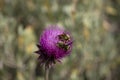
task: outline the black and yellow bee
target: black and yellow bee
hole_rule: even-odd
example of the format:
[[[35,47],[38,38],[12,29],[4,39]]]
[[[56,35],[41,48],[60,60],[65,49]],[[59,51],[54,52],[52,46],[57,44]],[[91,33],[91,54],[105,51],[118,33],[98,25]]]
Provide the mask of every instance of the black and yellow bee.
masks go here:
[[[60,41],[57,43],[57,46],[62,49],[66,51],[70,48],[70,45],[66,43],[70,41],[70,36],[67,34],[64,33],[58,36]]]
[[[66,51],[70,48],[70,45],[68,45],[61,41],[60,40],[57,44],[58,47]]]
[[[70,36],[67,34],[64,33],[58,36],[61,41],[69,41],[70,40]]]

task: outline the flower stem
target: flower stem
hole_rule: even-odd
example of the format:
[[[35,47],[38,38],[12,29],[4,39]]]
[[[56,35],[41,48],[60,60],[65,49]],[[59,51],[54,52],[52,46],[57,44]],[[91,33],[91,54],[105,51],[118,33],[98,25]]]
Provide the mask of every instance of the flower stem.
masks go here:
[[[49,68],[47,67],[45,67],[45,80],[49,80]]]

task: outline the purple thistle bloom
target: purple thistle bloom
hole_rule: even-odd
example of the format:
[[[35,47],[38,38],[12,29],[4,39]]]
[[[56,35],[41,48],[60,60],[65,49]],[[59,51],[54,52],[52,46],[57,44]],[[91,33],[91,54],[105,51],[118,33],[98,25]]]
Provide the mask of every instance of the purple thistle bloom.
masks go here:
[[[43,64],[48,67],[54,64],[55,64],[56,61],[60,61],[60,59],[70,54],[72,47],[72,39],[69,33],[67,32],[63,29],[59,28],[59,26],[48,26],[50,27],[45,29],[40,37],[39,44],[36,46],[40,49],[39,50],[35,52],[40,55],[38,59],[39,59],[41,65],[42,64]]]

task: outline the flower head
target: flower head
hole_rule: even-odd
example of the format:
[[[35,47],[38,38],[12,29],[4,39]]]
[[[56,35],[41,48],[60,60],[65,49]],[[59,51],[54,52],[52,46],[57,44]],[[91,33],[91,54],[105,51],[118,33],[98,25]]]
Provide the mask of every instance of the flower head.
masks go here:
[[[70,54],[72,47],[72,39],[68,31],[67,33],[63,28],[62,30],[59,26],[50,26],[50,27],[45,29],[40,37],[38,46],[39,50],[35,52],[39,54],[39,58],[38,58],[41,64],[45,64],[45,66],[49,66],[48,67],[54,64],[55,64],[55,62],[60,60],[62,58]]]

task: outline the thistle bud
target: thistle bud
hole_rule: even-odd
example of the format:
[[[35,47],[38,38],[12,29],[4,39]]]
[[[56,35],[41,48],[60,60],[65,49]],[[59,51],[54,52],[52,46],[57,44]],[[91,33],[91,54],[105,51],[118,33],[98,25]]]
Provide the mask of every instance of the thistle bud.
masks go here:
[[[45,65],[47,67],[49,67],[56,63],[56,61],[61,61],[59,60],[68,55],[69,55],[72,49],[72,42],[73,44],[72,38],[69,32],[68,32],[63,29],[62,29],[58,26],[49,26],[49,27],[45,29],[41,35],[39,40],[39,44],[37,46],[39,50],[34,53],[40,54],[39,55],[38,61],[39,59],[40,63],[40,64]]]

